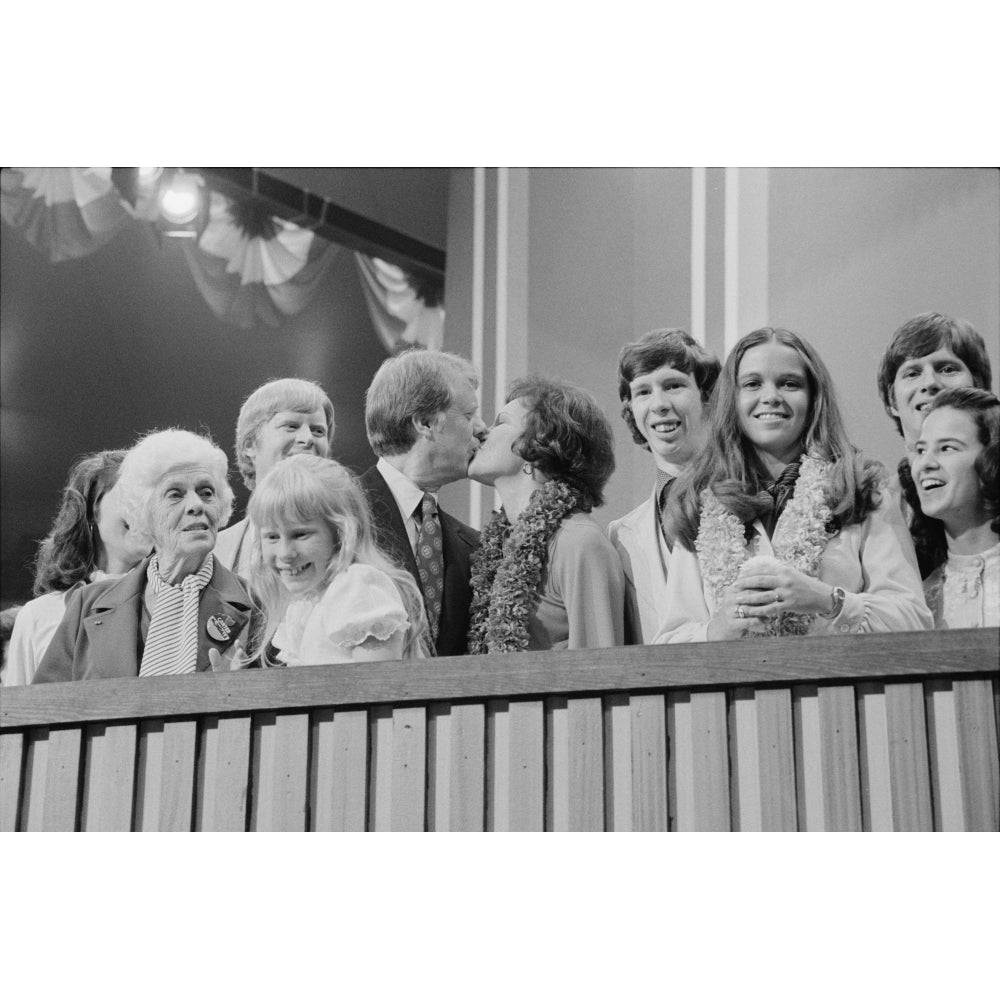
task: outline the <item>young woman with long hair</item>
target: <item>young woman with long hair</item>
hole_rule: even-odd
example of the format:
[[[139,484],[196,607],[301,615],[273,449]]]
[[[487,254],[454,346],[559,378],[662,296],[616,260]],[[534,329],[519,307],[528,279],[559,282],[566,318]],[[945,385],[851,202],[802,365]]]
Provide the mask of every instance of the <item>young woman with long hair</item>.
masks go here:
[[[828,370],[811,345],[791,331],[767,327],[743,336],[727,358],[710,406],[708,445],[676,486],[666,528],[675,544],[658,642],[701,641],[755,636],[929,629],[932,620],[923,599],[912,544],[897,505],[883,502],[881,464],[865,459],[849,441]]]

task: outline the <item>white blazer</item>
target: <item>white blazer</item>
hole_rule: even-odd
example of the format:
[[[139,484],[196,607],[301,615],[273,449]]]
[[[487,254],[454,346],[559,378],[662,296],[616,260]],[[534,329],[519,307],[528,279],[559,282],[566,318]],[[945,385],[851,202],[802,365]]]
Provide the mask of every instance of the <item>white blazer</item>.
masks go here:
[[[608,535],[622,562],[626,584],[625,623],[627,644],[651,644],[664,615],[667,590],[667,572],[671,553],[659,527],[655,486],[650,497],[627,515],[611,523],[608,528]]]
[[[820,559],[817,578],[825,584],[842,586],[847,594],[841,612],[832,620],[816,617],[809,634],[914,631],[933,628],[933,619],[926,605],[911,538],[894,499],[890,496],[861,523],[848,526],[829,539]],[[678,543],[672,554],[672,575],[658,632],[652,642],[663,643],[707,641],[708,622],[716,608],[713,591],[703,579],[698,556]],[[749,555],[775,555],[770,541],[760,520],[754,522],[755,537]]]

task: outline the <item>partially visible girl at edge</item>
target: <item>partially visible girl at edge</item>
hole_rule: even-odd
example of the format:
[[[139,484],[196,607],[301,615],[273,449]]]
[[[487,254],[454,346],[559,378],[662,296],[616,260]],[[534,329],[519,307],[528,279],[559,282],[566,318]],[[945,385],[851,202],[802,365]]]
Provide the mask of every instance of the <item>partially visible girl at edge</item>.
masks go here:
[[[395,566],[376,545],[368,505],[352,473],[336,461],[302,453],[281,461],[259,482],[250,499],[248,514],[259,535],[252,554],[251,581],[256,598],[262,602],[265,618],[248,652],[251,657],[259,654],[264,667],[420,658],[426,654],[422,647],[426,624],[421,596],[410,574]]]
[[[26,685],[30,683],[63,617],[68,597],[79,587],[89,582],[123,575],[148,554],[149,544],[129,531],[122,515],[116,487],[125,450],[107,450],[84,456],[71,469],[60,507],[49,533],[39,546],[36,561],[33,591],[36,596],[20,610],[14,622],[4,674],[4,686]]]
[[[993,393],[977,388],[957,388],[940,392],[927,409],[911,462],[912,481],[907,490],[907,500],[915,513],[910,526],[919,557],[931,569],[924,582],[924,591],[936,628],[991,627],[1000,625],[1000,423],[1000,401]]]
[[[933,627],[924,599],[912,544],[897,504],[884,498],[883,468],[879,463],[864,459],[848,440],[829,373],[814,349],[799,336],[781,328],[762,328],[742,337],[727,358],[710,407],[708,447],[677,483],[667,528],[675,543],[665,607],[656,642],[684,642],[765,636],[917,630]]]

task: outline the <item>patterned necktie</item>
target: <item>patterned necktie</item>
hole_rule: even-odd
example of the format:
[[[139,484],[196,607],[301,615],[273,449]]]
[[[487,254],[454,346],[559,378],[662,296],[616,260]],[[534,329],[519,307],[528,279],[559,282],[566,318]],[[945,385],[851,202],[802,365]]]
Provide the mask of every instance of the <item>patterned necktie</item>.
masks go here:
[[[661,470],[657,470],[656,490],[657,496],[657,506],[658,520],[661,534],[665,542],[668,542],[666,527],[665,516],[667,501],[672,485],[675,480],[673,477]]]
[[[441,530],[437,512],[437,501],[430,493],[425,493],[421,503],[421,521],[418,530],[416,546],[416,558],[430,634],[431,645],[436,644],[442,608],[443,592],[443,550]]]
[[[156,600],[152,614],[139,672],[140,677],[194,672],[197,665],[197,637],[200,594],[211,578],[214,565],[213,556],[209,554],[198,573],[188,575],[179,586],[173,586],[160,577],[157,556],[150,561],[147,572]]]

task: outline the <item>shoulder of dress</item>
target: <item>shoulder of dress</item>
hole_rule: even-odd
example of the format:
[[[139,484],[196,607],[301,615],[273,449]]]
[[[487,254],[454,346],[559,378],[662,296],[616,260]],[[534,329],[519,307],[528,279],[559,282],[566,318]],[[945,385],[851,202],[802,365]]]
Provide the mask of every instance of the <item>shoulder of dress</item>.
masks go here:
[[[587,514],[575,513],[561,523],[559,528],[553,535],[549,543],[554,555],[558,551],[570,552],[575,550],[592,551],[604,550],[612,554],[616,560],[618,555],[609,537],[597,521]]]

